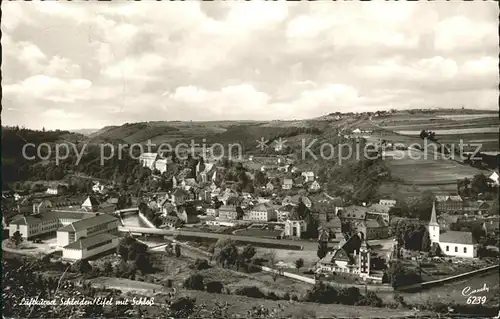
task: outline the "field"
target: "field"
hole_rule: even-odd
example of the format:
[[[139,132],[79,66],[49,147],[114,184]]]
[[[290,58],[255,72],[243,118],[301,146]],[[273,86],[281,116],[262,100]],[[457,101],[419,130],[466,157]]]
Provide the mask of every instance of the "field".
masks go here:
[[[483,173],[482,171],[467,165],[454,161],[445,159],[440,155],[436,153],[428,153],[417,150],[409,150],[407,151],[398,151],[386,152],[385,156],[385,160],[391,168],[391,176],[397,180],[401,180],[403,184],[410,185],[441,185],[452,184],[456,185],[456,180],[460,178],[471,177],[475,174]]]
[[[500,123],[497,113],[486,113],[456,114],[456,112],[439,111],[434,113],[424,114],[419,113],[413,114],[401,112],[385,117],[373,118],[371,122],[380,129],[371,134],[370,139],[374,140],[383,139],[393,143],[400,143],[415,148],[416,145],[428,150],[424,153],[413,148],[407,151],[384,151],[384,158],[389,168],[393,181],[384,183],[378,191],[383,196],[389,196],[397,192],[413,196],[418,194],[425,190],[429,190],[436,194],[445,194],[456,193],[456,180],[486,172],[463,164],[463,158],[457,155],[452,159],[443,157],[432,150],[436,147],[431,143],[425,145],[419,135],[422,130],[430,130],[436,133],[436,138],[439,143],[447,144],[457,150],[463,149],[463,153],[476,151],[476,147],[480,146],[480,151],[494,154],[499,151],[498,140],[498,134]]]
[[[424,317],[425,315],[429,316],[430,314],[406,309],[402,310],[383,308],[364,307],[360,306],[333,305],[285,301],[275,301],[263,299],[258,299],[240,296],[219,294],[214,294],[198,291],[181,291],[182,295],[190,296],[196,298],[197,304],[205,304],[209,310],[216,303],[228,303],[228,309],[231,314],[238,314],[243,318],[247,317],[245,315],[252,307],[261,307],[269,309],[280,309],[280,317],[285,318],[294,318],[298,319],[307,318],[384,318],[408,318],[416,315]],[[263,317],[254,317],[257,318],[265,318]]]
[[[439,142],[450,144],[458,144],[462,140],[466,143],[482,143],[482,151],[498,151],[498,135],[500,124],[498,113],[485,113],[483,114],[439,114],[422,116],[420,115],[406,115],[401,114],[372,121],[379,127],[396,133],[402,135],[418,137],[422,129],[434,131]]]

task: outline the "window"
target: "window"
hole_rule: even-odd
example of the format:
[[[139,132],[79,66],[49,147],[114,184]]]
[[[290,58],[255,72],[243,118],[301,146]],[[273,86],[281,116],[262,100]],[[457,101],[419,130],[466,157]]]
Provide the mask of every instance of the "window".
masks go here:
[[[446,251],[449,251],[449,246],[446,246]]]
[[[458,250],[458,247],[456,245],[455,247],[455,251],[457,254]]]
[[[463,253],[467,253],[467,249],[465,246],[463,249]]]
[[[102,246],[112,243],[112,240],[106,240],[108,241],[103,241],[105,242],[95,244],[88,247],[87,250],[89,251]]]

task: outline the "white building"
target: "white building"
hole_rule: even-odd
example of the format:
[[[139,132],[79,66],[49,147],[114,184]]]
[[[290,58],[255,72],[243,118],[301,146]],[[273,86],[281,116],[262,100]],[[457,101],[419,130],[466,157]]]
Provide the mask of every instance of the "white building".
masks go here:
[[[307,228],[307,223],[303,220],[286,220],[285,222],[285,226],[284,233],[287,238],[301,238],[302,234],[306,232]]]
[[[167,171],[169,164],[172,164],[172,160],[170,158],[166,158],[164,159],[157,159],[154,163],[154,168],[160,172],[162,174]]]
[[[306,172],[302,172],[301,176],[305,177],[304,178],[304,180],[307,184],[307,182],[313,182],[315,180],[315,176],[314,172],[310,171]]]
[[[313,191],[317,191],[321,189],[321,185],[316,181],[314,181],[309,187],[310,190]]]
[[[155,168],[155,163],[158,157],[158,154],[156,153],[144,153],[140,155],[139,160],[140,162],[143,167],[146,167],[152,170]]]
[[[59,247],[64,247],[85,237],[89,237],[104,233],[117,234],[119,222],[117,218],[111,215],[104,214],[89,218],[74,222],[57,230],[57,242]]]
[[[54,187],[50,187],[46,190],[46,194],[55,195],[59,195],[63,193],[63,187],[60,185],[58,185]]]
[[[95,193],[103,193],[105,188],[104,185],[103,185],[98,182],[96,182],[92,187],[92,191]]]
[[[489,177],[489,178],[494,184],[498,185],[499,183],[499,176],[497,172],[493,172]]]
[[[61,226],[65,226],[71,223],[87,218],[95,216],[93,213],[64,212],[49,211],[42,214],[23,216],[16,219],[9,223],[9,235],[11,236],[18,230],[24,239],[30,239],[45,234],[53,232],[55,233]]]
[[[267,221],[276,220],[277,218],[277,213],[275,209],[274,209],[269,205],[265,203],[260,203],[254,207],[248,212],[243,216],[243,220],[250,221]]]
[[[390,207],[394,207],[396,204],[396,200],[388,199],[380,199],[379,204],[382,205]]]
[[[428,230],[430,238],[432,244],[437,244],[444,255],[449,256],[469,258],[477,258],[477,253],[478,245],[471,232],[453,231],[447,231],[441,234],[440,233],[440,226],[437,222],[435,204],[433,204],[431,219],[428,226]]]
[[[73,260],[77,260],[86,259],[107,251],[113,250],[118,246],[119,242],[119,237],[107,233],[103,233],[94,236],[83,238],[63,247],[62,254],[63,259]]]

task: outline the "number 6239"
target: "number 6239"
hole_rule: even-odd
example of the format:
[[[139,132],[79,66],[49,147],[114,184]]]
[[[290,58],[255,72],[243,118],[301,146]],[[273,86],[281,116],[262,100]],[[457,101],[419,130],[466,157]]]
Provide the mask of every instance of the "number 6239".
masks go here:
[[[486,296],[469,296],[467,299],[467,304],[478,305],[486,304],[485,303],[487,299]]]

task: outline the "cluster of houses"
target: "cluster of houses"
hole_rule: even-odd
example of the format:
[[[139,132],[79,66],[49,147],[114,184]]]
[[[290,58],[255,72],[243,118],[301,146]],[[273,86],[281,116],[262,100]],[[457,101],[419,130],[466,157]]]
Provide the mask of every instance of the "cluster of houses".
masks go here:
[[[479,200],[464,200],[461,196],[457,195],[446,195],[444,196],[436,196],[436,209],[438,213],[459,214],[487,215],[490,210],[493,201]]]
[[[316,265],[316,272],[322,273],[350,275],[373,282],[382,282],[381,276],[372,274],[371,259],[377,253],[366,241],[371,239],[387,237],[387,226],[389,217],[388,213],[384,213],[382,207],[394,207],[395,201],[382,199],[375,209],[355,207],[338,208],[336,215],[342,220],[355,221],[355,232],[341,241],[336,249],[328,252]],[[438,200],[432,206],[431,217],[427,227],[432,246],[438,246],[441,254],[449,257],[478,258],[478,242],[471,231],[459,231],[445,230],[441,227],[436,211]],[[320,229],[319,241],[328,241],[330,237],[330,230],[327,226]],[[498,237],[498,216],[494,216],[497,218],[489,223],[495,229],[495,233]],[[343,232],[339,223],[337,231]],[[378,222],[376,224],[368,223],[369,220]],[[393,252],[385,258],[395,256]]]
[[[73,210],[58,209],[48,198],[32,205],[33,211],[29,212],[13,217],[11,221],[4,220],[4,227],[8,228],[10,237],[17,232],[26,240],[32,240],[42,236],[46,238],[54,234],[57,239],[57,248],[62,249],[62,255],[63,259],[72,260],[77,260],[92,257],[101,253],[115,249],[119,242],[118,231],[119,220],[114,215],[99,213],[101,206],[95,197],[89,195],[77,209]]]

